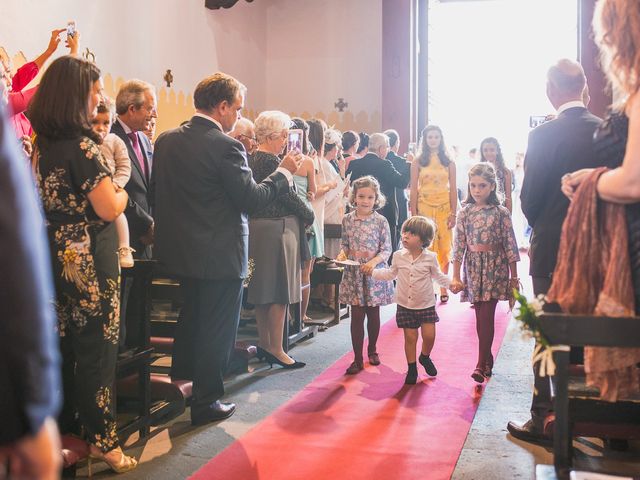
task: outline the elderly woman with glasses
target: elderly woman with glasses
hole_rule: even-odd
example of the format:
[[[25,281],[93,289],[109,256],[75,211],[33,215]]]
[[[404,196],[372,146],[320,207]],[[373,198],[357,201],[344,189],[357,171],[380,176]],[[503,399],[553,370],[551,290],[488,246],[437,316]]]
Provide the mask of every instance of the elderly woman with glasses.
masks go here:
[[[306,363],[294,361],[283,349],[283,334],[288,304],[301,302],[301,266],[309,257],[309,248],[304,236],[305,226],[313,224],[314,212],[292,189],[261,210],[252,214],[250,219],[249,256],[254,262],[254,270],[248,292],[248,302],[256,306],[256,320],[259,334],[258,357],[287,369],[303,368]],[[280,162],[279,155],[284,152],[291,123],[290,116],[278,111],[266,111],[261,113],[255,121],[255,132],[258,144],[257,150],[248,160],[256,182],[260,182],[276,170]]]

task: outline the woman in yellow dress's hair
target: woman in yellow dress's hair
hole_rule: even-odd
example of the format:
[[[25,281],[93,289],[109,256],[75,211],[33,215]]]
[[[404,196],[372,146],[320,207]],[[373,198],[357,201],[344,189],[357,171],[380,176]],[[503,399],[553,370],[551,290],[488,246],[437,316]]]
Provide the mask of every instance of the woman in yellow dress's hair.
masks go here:
[[[441,270],[447,275],[451,259],[452,241],[452,230],[456,222],[457,199],[455,163],[451,160],[447,152],[441,129],[434,125],[429,125],[422,131],[420,146],[416,161],[412,162],[411,173],[411,184],[410,207],[413,215],[421,215],[433,220],[437,228],[436,234],[431,249],[436,253]],[[448,295],[446,289],[441,289],[441,302],[448,302]]]

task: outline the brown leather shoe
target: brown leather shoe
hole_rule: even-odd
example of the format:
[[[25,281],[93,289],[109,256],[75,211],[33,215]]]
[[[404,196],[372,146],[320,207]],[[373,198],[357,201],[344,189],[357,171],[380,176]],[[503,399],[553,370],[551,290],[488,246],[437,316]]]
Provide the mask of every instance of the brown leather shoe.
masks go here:
[[[553,442],[553,436],[546,434],[535,426],[533,420],[529,420],[521,425],[514,422],[508,422],[507,428],[509,432],[514,438],[527,442],[545,446],[552,446]]]
[[[369,363],[374,366],[380,365],[380,359],[378,354],[374,352],[375,353],[372,353],[368,354]]]

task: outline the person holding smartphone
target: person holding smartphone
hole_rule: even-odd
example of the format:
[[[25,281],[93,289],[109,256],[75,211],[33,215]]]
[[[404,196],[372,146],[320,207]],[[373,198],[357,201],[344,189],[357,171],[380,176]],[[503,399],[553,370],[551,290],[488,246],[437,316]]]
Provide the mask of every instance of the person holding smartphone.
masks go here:
[[[52,30],[47,48],[37,57],[33,61],[25,63],[12,75],[11,70],[11,63],[8,57],[0,56],[0,62],[4,71],[8,88],[7,99],[11,113],[10,121],[17,137],[21,138],[25,136],[30,137],[34,133],[28,118],[24,114],[37,89],[37,86],[24,90],[27,86],[38,74],[45,63],[56,51],[61,41],[61,34],[68,30],[65,28]],[[78,50],[79,35],[76,31],[74,37],[67,37],[65,44],[69,51],[69,55],[77,56]]]

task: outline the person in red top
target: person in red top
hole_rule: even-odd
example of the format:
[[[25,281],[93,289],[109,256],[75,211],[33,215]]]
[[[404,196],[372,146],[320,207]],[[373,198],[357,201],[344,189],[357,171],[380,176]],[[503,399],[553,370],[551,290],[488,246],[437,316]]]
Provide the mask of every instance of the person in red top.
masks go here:
[[[9,88],[7,99],[11,113],[10,122],[12,124],[18,138],[25,137],[31,137],[33,131],[30,123],[24,113],[31,99],[35,93],[37,86],[25,90],[25,87],[35,78],[46,61],[55,53],[61,40],[60,34],[66,31],[65,28],[52,31],[48,46],[35,60],[26,63],[22,66],[12,75],[10,62],[9,58],[0,57],[0,61],[10,83],[6,86]],[[74,36],[68,36],[65,43],[69,51],[69,55],[77,55],[78,47],[79,33],[77,31]]]

